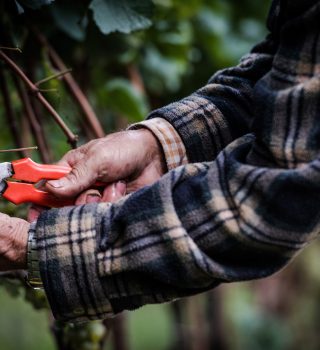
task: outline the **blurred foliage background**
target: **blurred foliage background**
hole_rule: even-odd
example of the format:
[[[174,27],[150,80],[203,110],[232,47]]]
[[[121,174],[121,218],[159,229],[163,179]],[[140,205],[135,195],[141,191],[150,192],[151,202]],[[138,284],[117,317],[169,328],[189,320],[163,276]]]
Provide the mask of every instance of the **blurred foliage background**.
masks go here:
[[[90,1],[34,0],[0,0],[0,47],[21,48],[22,53],[4,50],[34,83],[59,71],[49,55],[48,44],[59,54],[65,66],[72,69],[72,74],[89,101],[106,133],[125,128],[127,124],[143,120],[150,111],[187,95],[203,85],[216,70],[233,65],[266,35],[265,22],[270,0],[241,0],[94,0]],[[307,249],[285,270],[265,280],[222,286],[211,292],[171,304],[144,307],[140,310],[121,316],[117,321],[78,326],[57,324],[53,322],[43,294],[23,288],[19,279],[4,276],[0,281],[0,350],[27,349],[84,349],[185,350],[248,349],[253,350],[320,349],[320,339],[317,328],[320,308],[320,276],[318,266],[318,245],[314,244]],[[28,117],[15,75],[2,63],[0,67],[2,82],[0,101],[0,149],[44,143],[40,151],[29,154],[35,161],[57,161],[70,147],[63,133],[46,111],[29,96],[36,118],[36,129]],[[79,138],[78,145],[98,135],[89,126],[78,103],[71,95],[63,75],[40,84],[43,94]],[[0,210],[21,217],[26,216],[26,207],[12,205],[1,200]],[[0,154],[1,161],[15,159],[22,154]],[[8,100],[12,111],[8,118]],[[106,341],[106,329],[111,329],[109,336]],[[42,35],[46,38],[46,42],[39,40]],[[62,340],[67,344],[58,343]]]

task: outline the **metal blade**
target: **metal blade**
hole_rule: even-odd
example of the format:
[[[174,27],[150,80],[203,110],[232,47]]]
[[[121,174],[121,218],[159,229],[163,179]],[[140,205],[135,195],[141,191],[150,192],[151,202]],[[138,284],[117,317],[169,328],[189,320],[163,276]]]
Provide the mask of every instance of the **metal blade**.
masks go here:
[[[3,162],[1,163],[0,164],[0,181],[2,181],[6,179],[11,177],[13,174],[14,173],[11,162]]]
[[[13,175],[14,172],[13,171],[12,164],[9,162],[2,162],[4,163],[0,163],[0,195],[3,193],[7,186],[5,180]]]

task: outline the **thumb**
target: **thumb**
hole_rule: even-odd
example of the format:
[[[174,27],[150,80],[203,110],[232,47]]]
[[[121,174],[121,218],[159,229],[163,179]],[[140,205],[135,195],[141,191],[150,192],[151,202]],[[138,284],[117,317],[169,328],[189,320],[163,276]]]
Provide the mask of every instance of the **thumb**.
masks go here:
[[[85,159],[83,159],[74,166],[69,174],[63,177],[58,180],[51,180],[46,183],[46,189],[58,197],[64,197],[71,198],[76,196],[80,193],[87,189],[95,182],[97,177],[97,173],[91,163]]]

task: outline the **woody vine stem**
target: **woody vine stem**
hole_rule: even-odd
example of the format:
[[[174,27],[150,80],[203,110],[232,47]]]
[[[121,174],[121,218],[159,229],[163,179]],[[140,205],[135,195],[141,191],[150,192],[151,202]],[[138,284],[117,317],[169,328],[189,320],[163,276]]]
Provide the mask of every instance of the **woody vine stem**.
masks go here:
[[[27,88],[39,101],[43,106],[49,113],[60,127],[65,134],[71,146],[74,148],[76,147],[78,137],[68,127],[60,116],[42,94],[40,89],[33,83],[17,65],[14,61],[10,58],[0,49],[0,59],[5,62],[10,69],[21,79]]]

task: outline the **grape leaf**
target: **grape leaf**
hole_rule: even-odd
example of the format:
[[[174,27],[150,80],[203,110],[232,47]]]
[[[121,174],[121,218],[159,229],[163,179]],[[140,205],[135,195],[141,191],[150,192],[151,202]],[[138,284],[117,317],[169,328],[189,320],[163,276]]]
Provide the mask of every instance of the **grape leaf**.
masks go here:
[[[112,32],[117,31],[124,33],[129,33],[135,30],[143,29],[148,27],[152,24],[150,19],[151,13],[152,15],[153,4],[151,0],[93,0],[89,7],[92,11],[95,22],[103,34],[108,34]]]
[[[56,0],[19,0],[19,3],[24,6],[33,9],[38,9],[43,6],[46,5],[48,5],[54,1]]]
[[[76,7],[70,3],[62,3],[64,4],[55,3],[51,8],[51,12],[58,28],[64,32],[70,37],[78,41],[84,40],[87,23],[86,17],[83,17],[83,12],[81,7]]]
[[[15,0],[15,2],[18,14],[23,14],[24,12],[24,10],[22,6]]]
[[[131,83],[127,79],[118,78],[112,80],[106,84],[104,94],[104,102],[110,109],[127,117],[128,121],[131,123],[135,122],[140,121],[145,118],[147,114],[149,109],[148,104],[144,95],[135,89]]]

